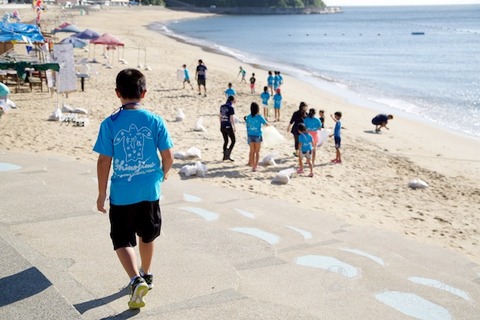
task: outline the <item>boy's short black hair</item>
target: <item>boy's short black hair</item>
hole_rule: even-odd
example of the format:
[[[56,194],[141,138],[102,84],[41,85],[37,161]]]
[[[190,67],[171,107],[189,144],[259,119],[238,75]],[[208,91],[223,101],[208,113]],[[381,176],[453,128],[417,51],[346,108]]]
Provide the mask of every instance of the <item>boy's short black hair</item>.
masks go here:
[[[342,116],[342,112],[338,112],[338,111],[334,113],[334,115],[339,117],[340,119]]]
[[[298,131],[300,132],[304,132],[306,131],[306,127],[304,123],[299,123],[297,127]]]
[[[143,92],[146,91],[146,79],[144,75],[138,70],[134,69],[124,69],[117,74],[116,81],[116,88],[120,94],[122,98],[127,99],[140,99]]]

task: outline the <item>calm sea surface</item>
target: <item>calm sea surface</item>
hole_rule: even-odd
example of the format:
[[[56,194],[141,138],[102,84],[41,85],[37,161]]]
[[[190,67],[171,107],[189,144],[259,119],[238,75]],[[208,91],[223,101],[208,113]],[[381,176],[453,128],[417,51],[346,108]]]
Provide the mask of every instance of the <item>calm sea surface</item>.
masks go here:
[[[327,15],[257,16],[221,16],[173,22],[167,25],[153,24],[152,28],[191,43],[208,47],[233,56],[244,62],[256,64],[306,80],[322,88],[342,94],[354,102],[360,101],[374,108],[387,112],[400,113],[423,119],[441,126],[475,136],[480,137],[480,5],[466,6],[373,7],[345,7],[344,13]],[[263,84],[267,80],[258,75],[257,79]],[[412,32],[424,32],[424,35],[412,35]],[[312,102],[317,108],[322,106]]]

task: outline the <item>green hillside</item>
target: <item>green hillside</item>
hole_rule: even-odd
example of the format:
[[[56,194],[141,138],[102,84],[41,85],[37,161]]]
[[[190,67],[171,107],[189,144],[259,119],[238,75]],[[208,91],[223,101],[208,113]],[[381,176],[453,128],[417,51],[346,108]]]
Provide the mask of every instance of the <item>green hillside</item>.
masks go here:
[[[325,7],[324,1],[320,0],[181,0],[181,2],[198,7],[209,7],[213,6],[220,7],[253,7],[276,8],[304,8],[313,7],[317,8]]]

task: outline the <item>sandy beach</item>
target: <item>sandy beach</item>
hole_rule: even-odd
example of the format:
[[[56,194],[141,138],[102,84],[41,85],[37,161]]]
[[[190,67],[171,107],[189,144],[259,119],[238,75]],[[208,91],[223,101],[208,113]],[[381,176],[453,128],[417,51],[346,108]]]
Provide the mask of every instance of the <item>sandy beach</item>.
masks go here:
[[[104,67],[101,46],[96,47],[96,58],[100,63],[94,65],[99,75],[85,82],[85,92],[77,91],[64,98],[34,88],[32,92],[11,93],[10,97],[17,105],[19,109],[9,111],[0,120],[0,155],[8,151],[65,155],[81,161],[96,161],[97,155],[92,150],[101,121],[120,106],[114,91],[116,74],[123,68],[136,68],[139,62],[145,67],[144,53],[139,54],[139,47],[146,47],[148,70],[143,71],[147,78],[148,92],[143,106],[161,115],[166,121],[175,145],[175,151],[185,151],[191,147],[201,149],[201,162],[207,166],[208,172],[205,177],[185,177],[178,172],[185,164],[192,164],[197,160],[176,160],[171,179],[196,179],[205,183],[205,188],[214,185],[246,191],[273,199],[285,199],[298,204],[298,209],[311,208],[337,215],[352,224],[372,225],[462,252],[475,262],[480,263],[479,243],[480,239],[480,140],[398,116],[389,124],[390,130],[375,135],[369,120],[379,112],[351,104],[343,99],[286,75],[283,90],[284,101],[280,122],[273,124],[287,141],[272,148],[262,147],[261,157],[276,153],[276,166],[261,167],[256,173],[248,165],[248,147],[245,137],[245,124],[239,123],[237,127],[237,143],[232,154],[233,162],[222,162],[222,137],[219,130],[218,111],[225,98],[224,91],[228,82],[233,82],[238,94],[235,110],[239,119],[248,114],[251,101],[260,101],[258,94],[252,96],[247,85],[238,83],[237,72],[241,63],[235,59],[180,42],[148,29],[148,25],[154,22],[199,17],[200,15],[152,7],[105,8],[82,16],[78,10],[63,12],[52,7],[42,17],[52,25],[60,24],[62,15],[81,29],[89,28],[101,33],[111,33],[125,43],[124,58],[128,65],[115,60],[112,68]],[[343,112],[342,152],[343,164],[335,166],[329,162],[335,155],[333,140],[329,141],[318,150],[314,178],[295,174],[288,185],[271,184],[278,171],[296,166],[298,161],[293,156],[293,138],[286,131],[291,114],[298,109],[299,101],[306,101],[310,107],[325,110],[327,128],[331,129],[334,124],[329,115],[337,111]],[[208,68],[208,97],[199,96],[196,90],[182,89],[182,83],[176,80],[176,71],[185,63],[193,76],[198,59],[203,59]],[[61,101],[71,106],[88,109],[89,124],[83,128],[46,120]],[[257,93],[265,83],[267,72],[254,66],[242,65],[249,71],[257,74]],[[407,186],[411,179],[422,179],[430,185],[428,189],[414,190]],[[76,59],[92,58],[93,54],[76,49]],[[193,131],[195,124],[201,116],[206,132]],[[186,116],[183,122],[175,121],[180,108]],[[34,12],[25,11],[22,15],[25,23]],[[297,212],[291,212],[293,220]]]

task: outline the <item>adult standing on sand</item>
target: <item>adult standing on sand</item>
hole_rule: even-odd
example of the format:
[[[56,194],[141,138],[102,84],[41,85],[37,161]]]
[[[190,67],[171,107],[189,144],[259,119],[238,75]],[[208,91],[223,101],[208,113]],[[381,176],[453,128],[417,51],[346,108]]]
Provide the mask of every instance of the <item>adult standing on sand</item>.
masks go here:
[[[303,121],[306,117],[306,111],[308,107],[306,103],[305,102],[301,102],[299,106],[299,109],[293,113],[290,122],[288,126],[287,131],[292,133],[294,137],[294,145],[295,149],[294,156],[298,158],[299,150],[299,142],[298,138],[299,138],[298,124],[305,122]]]
[[[220,129],[224,140],[223,149],[223,161],[228,160],[233,162],[234,160],[230,158],[230,156],[236,141],[235,132],[235,127],[234,116],[235,112],[233,106],[235,102],[235,96],[229,96],[226,103],[220,107],[220,111],[219,115],[220,123],[221,128]],[[231,141],[229,147],[227,148],[229,137]]]
[[[204,94],[205,98],[207,94],[206,83],[206,74],[207,68],[201,59],[199,59],[198,62],[198,66],[196,67],[196,71],[195,76],[197,81],[198,87],[199,95],[201,95],[201,86],[205,87],[204,88]]]

